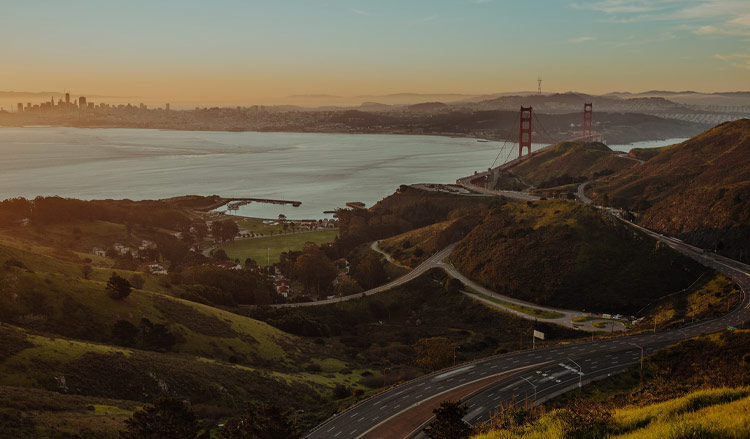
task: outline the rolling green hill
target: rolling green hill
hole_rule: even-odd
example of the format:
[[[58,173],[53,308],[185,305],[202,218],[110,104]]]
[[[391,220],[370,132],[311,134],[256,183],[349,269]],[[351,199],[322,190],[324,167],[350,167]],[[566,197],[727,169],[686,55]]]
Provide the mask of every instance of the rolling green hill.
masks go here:
[[[499,293],[536,303],[550,306],[626,315],[632,314],[658,297],[681,290],[697,279],[705,271],[698,264],[640,235],[598,210],[578,203],[563,201],[541,201],[528,203],[510,202],[493,210],[455,247],[450,260],[460,271]]]

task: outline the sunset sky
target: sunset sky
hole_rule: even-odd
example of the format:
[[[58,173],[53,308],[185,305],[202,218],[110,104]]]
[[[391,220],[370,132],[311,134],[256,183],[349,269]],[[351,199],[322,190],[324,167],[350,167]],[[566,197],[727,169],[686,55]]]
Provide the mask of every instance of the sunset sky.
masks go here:
[[[750,0],[606,0],[602,1],[432,0],[266,0],[168,1],[0,0],[0,56],[3,60],[0,91],[41,91],[71,89],[74,94],[125,96],[135,99],[215,104],[287,102],[290,95],[321,94],[348,96],[399,93],[488,93],[536,89],[536,78],[542,76],[544,91],[599,93],[656,89],[712,91],[750,90]]]

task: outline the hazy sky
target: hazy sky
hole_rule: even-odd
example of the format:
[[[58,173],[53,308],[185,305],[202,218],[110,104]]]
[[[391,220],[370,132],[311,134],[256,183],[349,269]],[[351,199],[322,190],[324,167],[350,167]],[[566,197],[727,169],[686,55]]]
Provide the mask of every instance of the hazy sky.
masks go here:
[[[594,93],[656,89],[718,91],[750,90],[750,0],[396,0],[238,0],[170,1],[0,0],[0,57],[3,61],[0,90],[37,91],[72,89],[74,93],[126,96],[175,102],[237,103],[270,102],[295,94],[365,95],[407,92],[432,93],[485,93],[536,89],[536,78],[542,76],[544,91],[578,91]]]

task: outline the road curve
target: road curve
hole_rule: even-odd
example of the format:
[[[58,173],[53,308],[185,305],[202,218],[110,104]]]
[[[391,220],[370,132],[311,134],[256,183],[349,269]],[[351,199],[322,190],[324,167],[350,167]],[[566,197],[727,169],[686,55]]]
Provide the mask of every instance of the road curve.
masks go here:
[[[311,302],[291,303],[279,304],[271,305],[272,307],[283,308],[306,307],[324,305],[342,302],[383,292],[404,284],[415,279],[435,266],[441,261],[449,256],[455,245],[454,243],[434,254],[418,266],[411,271],[400,277],[388,283],[354,295],[339,297]]]
[[[462,399],[470,409],[465,420],[472,424],[486,420],[490,413],[502,402],[540,402],[581,385],[624,371],[639,361],[642,352],[646,355],[689,338],[723,330],[730,326],[738,326],[750,319],[750,266],[714,254],[705,254],[701,250],[645,230],[649,235],[733,279],[742,288],[742,301],[731,312],[717,319],[701,321],[673,330],[619,337],[558,346],[542,349],[521,351],[488,358],[433,373],[392,388],[365,400],[319,425],[304,437],[314,439],[341,439],[370,438],[366,434],[425,400],[463,387],[473,382],[495,376],[505,377]],[[410,437],[421,437],[418,428]]]

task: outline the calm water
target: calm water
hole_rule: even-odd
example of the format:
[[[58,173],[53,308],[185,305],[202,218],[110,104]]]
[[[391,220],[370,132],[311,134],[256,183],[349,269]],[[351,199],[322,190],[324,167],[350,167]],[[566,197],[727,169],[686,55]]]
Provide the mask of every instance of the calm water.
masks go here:
[[[478,142],[473,139],[426,136],[270,133],[191,132],[130,129],[84,129],[55,127],[41,128],[0,128],[0,199],[23,196],[29,198],[39,195],[56,195],[85,199],[128,198],[136,200],[161,198],[189,194],[268,198],[302,201],[298,208],[256,203],[241,207],[239,215],[275,218],[282,212],[290,218],[322,218],[323,211],[343,207],[348,201],[362,201],[369,206],[393,192],[399,185],[426,182],[453,182],[458,178],[489,167],[497,155],[501,142]]]

